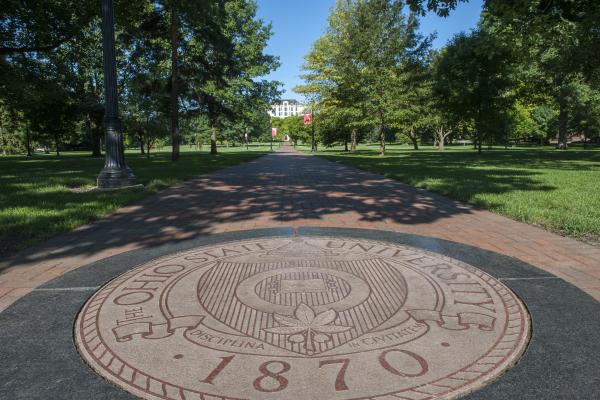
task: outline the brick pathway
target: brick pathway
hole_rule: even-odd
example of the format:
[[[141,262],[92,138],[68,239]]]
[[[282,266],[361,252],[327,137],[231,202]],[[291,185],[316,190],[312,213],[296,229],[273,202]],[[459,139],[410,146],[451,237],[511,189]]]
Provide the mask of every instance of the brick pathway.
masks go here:
[[[347,227],[387,230],[431,236],[480,247],[515,257],[552,273],[574,284],[600,301],[600,248],[595,247],[484,211],[475,210],[459,202],[373,174],[311,156],[285,150],[256,160],[176,185],[131,206],[122,208],[104,220],[82,227],[30,249],[0,263],[0,311],[38,286],[73,269],[121,252],[203,234],[281,226],[291,227],[310,226]]]

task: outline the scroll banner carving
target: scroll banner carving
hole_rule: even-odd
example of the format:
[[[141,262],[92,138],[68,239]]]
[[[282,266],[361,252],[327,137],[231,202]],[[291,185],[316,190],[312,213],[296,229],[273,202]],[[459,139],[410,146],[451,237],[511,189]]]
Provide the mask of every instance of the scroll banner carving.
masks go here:
[[[466,330],[476,325],[480,331],[493,331],[496,318],[483,314],[470,312],[458,313],[455,315],[444,315],[441,311],[431,310],[407,310],[408,313],[416,320],[420,322],[434,322],[442,328],[450,330]]]
[[[205,316],[191,315],[172,318],[167,321],[167,323],[159,324],[155,324],[151,322],[139,322],[122,325],[113,328],[113,332],[118,342],[125,342],[129,341],[136,336],[140,336],[146,339],[162,339],[171,336],[179,329],[190,330],[196,328],[204,318]]]

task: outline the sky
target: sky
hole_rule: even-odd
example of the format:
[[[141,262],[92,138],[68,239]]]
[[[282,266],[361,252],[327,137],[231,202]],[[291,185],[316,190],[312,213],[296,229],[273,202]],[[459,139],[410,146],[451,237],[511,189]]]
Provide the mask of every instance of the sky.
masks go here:
[[[258,17],[268,23],[272,23],[273,35],[266,50],[268,54],[279,56],[281,64],[278,70],[271,73],[267,78],[283,82],[285,91],[281,98],[294,98],[302,101],[302,96],[293,92],[293,88],[303,82],[299,77],[305,56],[310,50],[312,43],[321,36],[326,26],[330,9],[334,4],[336,0],[303,0],[299,1],[283,0],[257,0],[258,6]],[[462,3],[446,18],[441,18],[431,14],[426,15],[421,21],[421,32],[426,35],[436,32],[437,36],[433,43],[434,48],[443,47],[449,39],[457,33],[475,28],[481,11],[483,0],[471,0],[467,3]]]

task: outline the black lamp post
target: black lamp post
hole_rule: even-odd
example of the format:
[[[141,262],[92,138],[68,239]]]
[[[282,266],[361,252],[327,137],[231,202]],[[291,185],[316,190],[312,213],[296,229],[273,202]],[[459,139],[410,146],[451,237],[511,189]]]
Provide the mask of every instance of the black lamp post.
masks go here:
[[[118,96],[117,92],[115,44],[113,0],[102,0],[102,20],[103,54],[105,97],[105,115],[104,119],[106,152],[105,159],[105,165],[98,176],[97,181],[98,188],[109,189],[131,186],[135,184],[135,177],[125,161],[122,128],[118,110]]]

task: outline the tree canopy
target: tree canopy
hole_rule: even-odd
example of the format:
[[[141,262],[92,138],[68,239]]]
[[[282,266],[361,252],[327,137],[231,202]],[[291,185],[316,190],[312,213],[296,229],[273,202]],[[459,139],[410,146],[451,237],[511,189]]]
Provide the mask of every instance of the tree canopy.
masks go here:
[[[556,1],[544,0],[485,0],[477,29],[455,35],[444,47],[435,51],[431,49],[431,38],[419,36],[419,17],[430,10],[445,17],[462,1],[379,0],[338,0],[332,9],[327,28],[306,56],[304,82],[297,90],[309,98],[321,122],[318,136],[327,144],[345,142],[359,128],[368,133],[362,137],[374,137],[368,132],[375,132],[383,155],[387,139],[409,141],[416,150],[423,140],[443,146],[445,141],[470,140],[481,153],[484,144],[509,144],[517,141],[554,142],[558,148],[566,148],[569,139],[584,137],[584,141],[599,136],[597,100],[600,79],[597,57],[600,44],[600,3],[589,0]]]
[[[258,18],[254,0],[182,1],[171,0],[127,2],[116,0],[115,4],[116,18],[116,40],[120,101],[127,143],[139,145],[141,151],[159,138],[173,144],[173,160],[178,160],[180,142],[189,142],[207,127],[213,129],[213,143],[226,137],[231,129],[240,130],[239,137],[246,130],[264,129],[264,117],[257,118],[257,114],[265,114],[269,104],[279,95],[279,83],[263,78],[280,65],[278,59],[264,51],[271,34],[270,26]],[[6,121],[3,132],[10,130],[13,137],[23,138],[26,126],[34,144],[57,148],[72,146],[91,149],[96,156],[100,154],[104,108],[103,103],[102,47],[100,27],[100,4],[96,1],[59,0],[50,2],[11,0],[3,3],[3,13],[0,20],[0,111]],[[22,151],[22,140],[3,141],[3,151]]]

